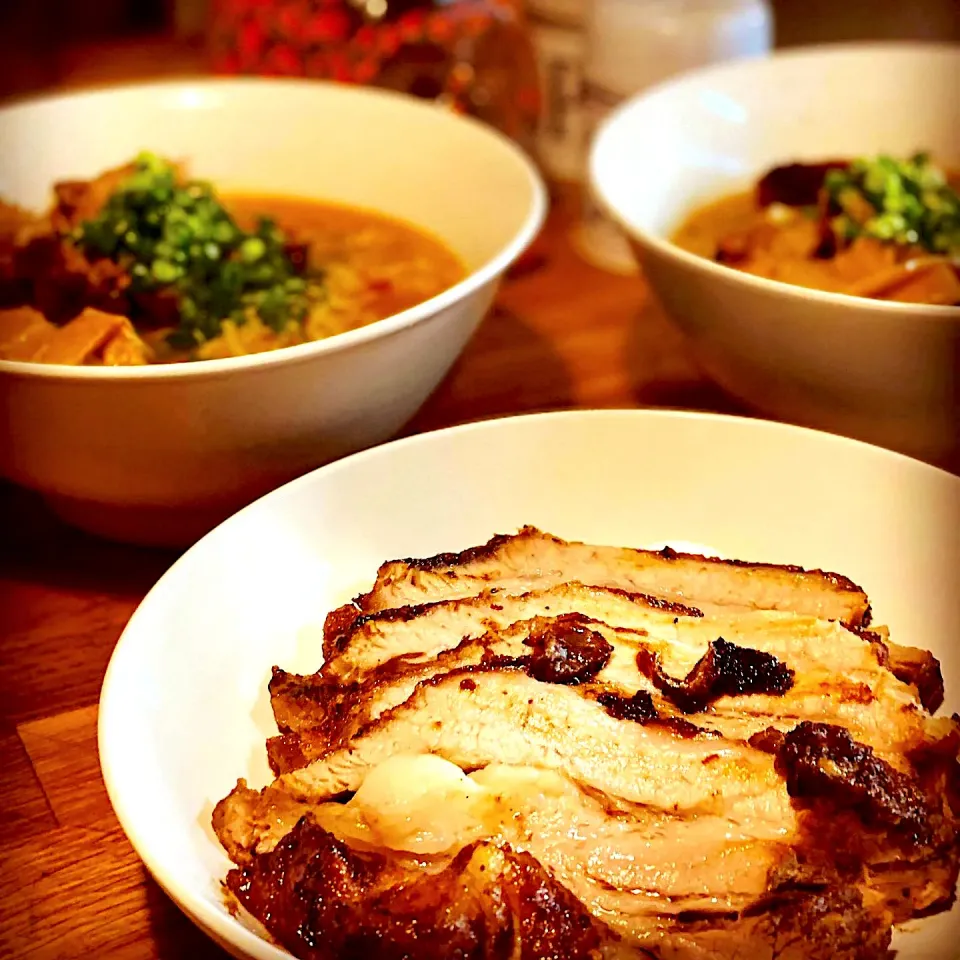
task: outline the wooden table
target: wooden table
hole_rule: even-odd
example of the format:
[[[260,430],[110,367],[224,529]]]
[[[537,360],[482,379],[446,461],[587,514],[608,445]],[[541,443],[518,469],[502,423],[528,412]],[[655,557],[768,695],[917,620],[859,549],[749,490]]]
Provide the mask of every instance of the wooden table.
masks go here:
[[[226,956],[192,927],[147,875],[113,815],[100,774],[96,743],[97,702],[106,664],[125,623],[146,592],[176,555],[101,542],[60,525],[35,495],[9,485],[0,485],[0,908],[0,958],[48,960],[86,956],[100,960],[218,958]],[[564,193],[526,262],[505,284],[499,302],[455,368],[408,429],[410,433],[473,419],[522,411],[583,406],[631,406],[653,404],[733,409],[691,366],[681,337],[667,322],[640,279],[609,275],[580,261],[568,239],[573,198]]]

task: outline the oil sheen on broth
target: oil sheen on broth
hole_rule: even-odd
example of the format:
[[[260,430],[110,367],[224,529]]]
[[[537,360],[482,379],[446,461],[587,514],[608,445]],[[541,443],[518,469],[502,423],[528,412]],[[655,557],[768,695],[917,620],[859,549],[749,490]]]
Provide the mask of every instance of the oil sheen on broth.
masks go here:
[[[240,225],[248,229],[265,213],[274,218],[281,229],[310,247],[310,260],[322,268],[325,299],[311,308],[300,335],[295,331],[279,334],[251,325],[244,345],[244,327],[235,327],[243,352],[256,352],[261,334],[268,342],[279,336],[282,346],[321,339],[390,317],[436,296],[465,278],[465,264],[441,241],[420,228],[378,212],[333,203],[290,197],[251,194],[226,195],[223,201]],[[223,335],[196,350],[199,359],[236,355],[237,342],[228,342],[229,326]]]

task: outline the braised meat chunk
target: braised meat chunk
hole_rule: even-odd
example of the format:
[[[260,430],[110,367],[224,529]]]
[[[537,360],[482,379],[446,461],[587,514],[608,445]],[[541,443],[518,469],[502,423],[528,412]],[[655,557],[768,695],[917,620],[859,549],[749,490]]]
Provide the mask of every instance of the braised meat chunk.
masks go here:
[[[268,918],[273,935],[294,953],[309,960],[377,957],[386,960],[402,960],[414,956],[430,960],[599,960],[601,943],[610,936],[575,898],[558,884],[531,856],[483,843],[464,848],[446,867],[432,871],[398,857],[357,853],[306,815],[274,850],[229,873],[226,886],[258,918]]]
[[[327,617],[324,664],[314,674],[296,675],[275,667],[268,687],[279,732],[266,745],[275,780],[259,790],[242,781],[214,809],[213,827],[235,866],[225,885],[282,945],[305,960],[475,958],[722,960],[888,960],[895,925],[947,909],[953,902],[960,864],[960,721],[932,714],[943,697],[939,666],[929,652],[892,643],[885,627],[871,625],[867,594],[840,574],[568,542],[529,527],[460,553],[384,563],[370,591]]]

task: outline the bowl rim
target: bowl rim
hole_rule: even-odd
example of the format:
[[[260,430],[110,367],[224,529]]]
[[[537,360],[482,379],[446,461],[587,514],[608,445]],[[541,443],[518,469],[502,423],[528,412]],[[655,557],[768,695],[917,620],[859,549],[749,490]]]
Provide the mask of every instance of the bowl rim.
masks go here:
[[[158,845],[150,841],[141,816],[131,810],[121,786],[123,763],[128,747],[117,731],[125,728],[118,706],[117,679],[132,649],[139,622],[152,615],[152,608],[171,588],[180,567],[192,562],[191,556],[208,541],[221,535],[221,529],[250,511],[263,510],[265,501],[272,502],[291,496],[299,487],[317,483],[317,475],[351,469],[354,463],[390,456],[393,449],[444,442],[446,435],[496,431],[517,420],[526,423],[580,420],[619,420],[638,423],[651,420],[700,420],[710,424],[732,424],[761,433],[782,432],[816,437],[829,447],[852,447],[873,458],[922,472],[926,477],[951,484],[960,498],[960,476],[897,452],[848,437],[770,419],[670,408],[580,408],[487,418],[398,439],[353,454],[316,469],[268,493],[229,518],[178,557],[144,597],[125,626],[111,655],[100,692],[97,735],[99,763],[110,802],[121,828],[150,874],[177,904],[208,936],[259,960],[283,960],[289,953],[257,934],[231,914],[218,910],[157,855]]]
[[[602,173],[605,157],[632,121],[631,115],[655,99],[668,98],[680,91],[701,87],[717,78],[775,69],[780,62],[838,60],[850,57],[878,55],[886,57],[923,58],[934,56],[960,61],[960,43],[936,41],[894,40],[871,42],[835,42],[774,51],[766,55],[741,58],[695,69],[666,79],[628,98],[603,119],[591,144],[587,163],[590,188],[603,210],[639,244],[652,252],[691,269],[696,269],[721,282],[740,285],[757,292],[787,297],[798,302],[846,307],[856,306],[882,314],[944,320],[960,318],[960,307],[951,305],[914,304],[819,290],[744,273],[685,250],[626,216],[618,204]]]
[[[241,77],[234,78],[187,77],[147,82],[109,84],[60,93],[32,95],[0,106],[0,115],[58,102],[67,105],[80,100],[108,96],[117,92],[146,95],[200,89],[237,94],[245,88],[275,88],[279,97],[284,87],[305,89],[321,87],[342,96],[393,101],[402,109],[429,112],[445,117],[444,122],[469,125],[480,135],[499,142],[526,178],[531,193],[528,207],[509,241],[477,269],[470,271],[462,280],[432,298],[382,320],[320,340],[274,350],[235,357],[129,367],[75,366],[0,359],[0,373],[59,381],[96,381],[153,382],[157,380],[216,379],[242,370],[308,362],[321,355],[337,353],[394,334],[419,323],[469,297],[502,274],[530,245],[544,224],[549,208],[547,187],[532,158],[504,133],[471,117],[452,113],[438,105],[396,91],[301,78]]]

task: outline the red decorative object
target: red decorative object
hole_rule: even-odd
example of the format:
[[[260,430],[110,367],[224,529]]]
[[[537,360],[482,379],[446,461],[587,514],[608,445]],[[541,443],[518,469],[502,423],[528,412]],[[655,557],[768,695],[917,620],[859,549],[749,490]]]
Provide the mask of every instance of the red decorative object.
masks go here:
[[[530,150],[541,106],[536,65],[519,6],[512,0],[455,0],[443,2],[413,0],[214,0],[210,50],[213,68],[217,73],[307,77],[387,87],[449,104],[452,109],[473,115],[495,125]]]

